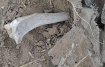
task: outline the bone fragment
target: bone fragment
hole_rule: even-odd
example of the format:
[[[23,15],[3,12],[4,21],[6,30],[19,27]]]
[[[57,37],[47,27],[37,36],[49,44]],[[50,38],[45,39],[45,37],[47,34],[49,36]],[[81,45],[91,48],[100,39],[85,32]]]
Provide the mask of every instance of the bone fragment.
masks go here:
[[[35,13],[31,15],[22,17],[20,17],[12,21],[12,22],[5,25],[4,26],[4,27],[7,31],[9,35],[9,37],[14,39],[16,43],[17,44],[21,43],[23,36],[33,29],[42,25],[44,25],[54,23],[64,21],[69,19],[67,18],[69,18],[67,13],[63,12],[59,12],[61,13]]]

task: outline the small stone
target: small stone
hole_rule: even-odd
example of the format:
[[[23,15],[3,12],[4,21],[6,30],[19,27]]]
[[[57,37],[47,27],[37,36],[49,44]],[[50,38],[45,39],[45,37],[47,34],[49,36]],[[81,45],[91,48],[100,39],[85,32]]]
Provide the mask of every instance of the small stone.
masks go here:
[[[19,13],[23,13],[24,12],[22,8],[19,8]]]
[[[40,41],[36,44],[39,46],[43,46],[45,43],[42,41]]]
[[[20,49],[20,45],[17,45],[16,48],[17,50]]]
[[[47,50],[43,50],[40,52],[45,52]]]
[[[4,46],[4,42],[2,40],[0,47],[3,47]]]
[[[4,9],[6,7],[2,6],[1,9]]]
[[[48,40],[45,42],[50,43],[50,39],[46,39]]]
[[[42,57],[38,60],[41,61],[45,61],[45,57],[44,56],[40,56]]]

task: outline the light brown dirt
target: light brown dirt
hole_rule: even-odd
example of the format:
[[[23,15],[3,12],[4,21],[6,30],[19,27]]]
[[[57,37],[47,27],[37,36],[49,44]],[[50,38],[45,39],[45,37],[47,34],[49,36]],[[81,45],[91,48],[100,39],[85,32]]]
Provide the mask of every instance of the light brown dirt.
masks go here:
[[[49,50],[50,49],[55,45],[55,41],[56,42],[67,32],[71,29],[71,26],[73,19],[72,7],[70,3],[65,0],[0,0],[0,18],[1,22],[0,23],[0,28],[4,20],[4,24],[9,23],[13,20],[18,17],[29,15],[35,13],[39,13],[43,12],[47,10],[51,12],[59,12],[64,11],[69,13],[70,17],[71,18],[67,21],[60,23],[53,24],[41,26],[29,32],[23,39],[22,43],[18,45],[17,45],[13,39],[9,38],[9,37],[6,31],[3,29],[0,30],[0,67],[19,67],[28,63],[32,62],[34,66],[36,64],[42,65],[42,67],[56,67],[51,62],[51,56],[50,58],[47,54]],[[38,62],[34,64],[33,60],[38,60]],[[33,66],[31,65],[30,65],[27,67],[31,67]],[[27,66],[23,66],[26,67],[28,66],[26,65]]]

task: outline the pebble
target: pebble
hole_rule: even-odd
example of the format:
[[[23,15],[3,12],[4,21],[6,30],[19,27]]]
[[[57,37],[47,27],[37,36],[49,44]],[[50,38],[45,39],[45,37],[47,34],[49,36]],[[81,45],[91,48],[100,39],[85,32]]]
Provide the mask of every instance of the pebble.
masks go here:
[[[20,49],[20,45],[17,45],[16,48],[17,50]]]
[[[4,46],[4,42],[2,41],[0,45],[0,47],[3,47]]]

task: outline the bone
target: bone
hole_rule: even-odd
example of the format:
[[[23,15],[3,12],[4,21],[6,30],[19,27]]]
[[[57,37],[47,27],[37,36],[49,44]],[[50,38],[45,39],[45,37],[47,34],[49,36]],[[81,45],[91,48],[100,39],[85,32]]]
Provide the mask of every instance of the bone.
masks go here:
[[[22,17],[20,17],[12,21],[12,22],[5,25],[4,26],[4,27],[9,35],[9,37],[15,40],[16,44],[22,43],[21,42],[24,36],[25,35],[30,31],[35,28],[43,25],[55,23],[63,21],[70,19],[69,18],[68,14],[64,12],[59,12],[61,13],[35,13],[31,15]]]

